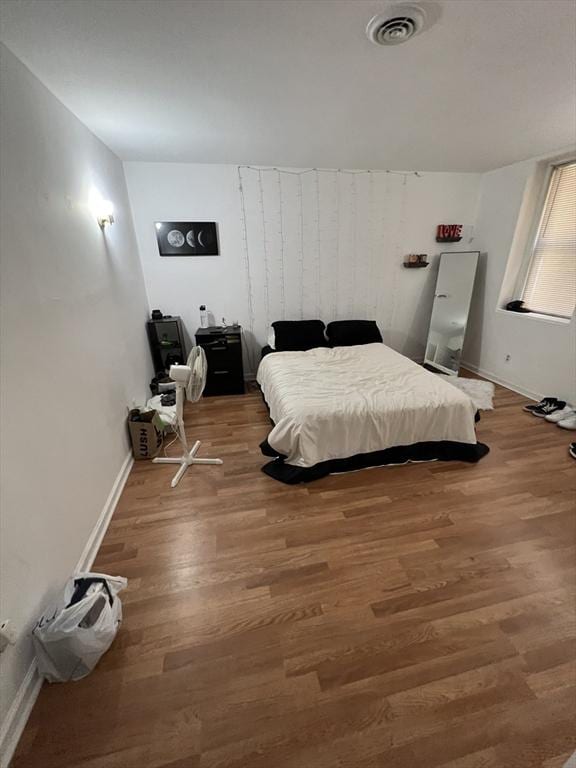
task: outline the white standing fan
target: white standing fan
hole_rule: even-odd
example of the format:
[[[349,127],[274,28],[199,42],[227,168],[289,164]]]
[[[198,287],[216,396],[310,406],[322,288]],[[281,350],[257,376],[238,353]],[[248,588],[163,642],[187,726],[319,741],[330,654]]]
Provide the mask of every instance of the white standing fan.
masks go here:
[[[207,369],[207,362],[205,352],[201,346],[194,346],[188,358],[186,365],[171,365],[169,374],[176,384],[176,420],[175,431],[182,445],[183,453],[182,458],[162,457],[153,459],[154,463],[171,464],[181,464],[170,485],[174,488],[183,476],[189,466],[193,464],[222,464],[222,459],[195,458],[201,443],[198,439],[190,450],[187,442],[183,418],[184,392],[189,401],[194,402],[198,401],[202,395],[206,383]]]

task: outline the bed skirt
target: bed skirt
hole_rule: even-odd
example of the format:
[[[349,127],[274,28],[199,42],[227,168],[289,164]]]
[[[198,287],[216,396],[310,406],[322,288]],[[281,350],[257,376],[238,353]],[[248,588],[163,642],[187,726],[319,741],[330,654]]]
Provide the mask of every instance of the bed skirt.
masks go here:
[[[263,454],[274,459],[261,468],[264,473],[281,482],[288,484],[295,484],[312,481],[334,473],[348,472],[372,467],[403,464],[411,462],[444,461],[463,461],[474,464],[489,453],[489,447],[482,443],[471,444],[448,441],[424,442],[406,446],[398,446],[379,451],[351,456],[347,458],[335,459],[318,463],[310,467],[300,467],[285,463],[285,457],[277,453],[266,440],[259,445]]]

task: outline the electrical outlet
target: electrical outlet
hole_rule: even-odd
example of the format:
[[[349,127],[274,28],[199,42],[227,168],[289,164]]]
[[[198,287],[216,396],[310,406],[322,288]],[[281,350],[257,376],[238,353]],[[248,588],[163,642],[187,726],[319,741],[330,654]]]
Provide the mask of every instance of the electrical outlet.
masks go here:
[[[508,362],[511,360],[511,356],[510,354],[506,354],[505,357],[505,361]]]
[[[3,652],[8,645],[13,645],[16,643],[17,635],[15,628],[10,620],[4,620],[0,625],[0,653]]]

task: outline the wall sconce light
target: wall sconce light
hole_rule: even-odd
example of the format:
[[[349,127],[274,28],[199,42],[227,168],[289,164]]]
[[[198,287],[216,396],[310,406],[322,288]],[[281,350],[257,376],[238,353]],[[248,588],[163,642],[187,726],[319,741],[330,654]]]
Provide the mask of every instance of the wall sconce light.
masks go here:
[[[103,199],[97,190],[93,189],[90,196],[90,206],[94,214],[101,229],[104,230],[106,226],[114,223],[114,209],[111,201]]]
[[[103,231],[106,225],[110,225],[114,223],[114,217],[113,212],[114,210],[112,202],[108,200],[101,200],[98,207],[97,216],[98,223]]]

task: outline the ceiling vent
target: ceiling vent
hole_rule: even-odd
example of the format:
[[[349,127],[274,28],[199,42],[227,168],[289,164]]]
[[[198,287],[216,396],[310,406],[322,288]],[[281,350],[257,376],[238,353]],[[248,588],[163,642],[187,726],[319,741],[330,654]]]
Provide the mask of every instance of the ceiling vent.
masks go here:
[[[375,44],[384,46],[400,44],[407,41],[423,30],[426,19],[425,11],[417,5],[398,5],[391,8],[387,13],[374,16],[366,26],[366,34],[369,40]]]

